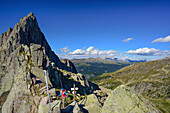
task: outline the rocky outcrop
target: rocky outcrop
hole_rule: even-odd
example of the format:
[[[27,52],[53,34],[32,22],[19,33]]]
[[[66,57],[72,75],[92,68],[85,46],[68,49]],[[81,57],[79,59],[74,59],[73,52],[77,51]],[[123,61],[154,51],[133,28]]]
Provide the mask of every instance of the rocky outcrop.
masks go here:
[[[85,106],[83,108],[89,112],[90,113],[101,113],[102,107],[102,106],[99,102],[95,94],[91,94],[87,96],[87,97],[78,103],[82,106]]]
[[[75,101],[73,102],[68,106],[67,105],[67,109],[66,107],[62,112],[67,113],[84,113],[82,108],[80,108],[79,104]]]
[[[64,67],[68,69],[67,70],[71,71],[69,72],[77,73],[77,71],[74,65],[70,60],[66,59],[61,59],[61,61]]]
[[[118,87],[112,92],[111,93],[106,100],[102,109],[102,113],[160,113],[160,112],[152,103],[145,99],[140,95],[136,94],[130,90],[131,89],[123,85],[122,85]]]
[[[38,113],[48,113],[49,111],[53,111],[50,113],[61,113],[61,101],[55,100],[57,101],[52,102],[50,105],[43,101],[41,102],[39,106]],[[51,110],[50,107],[49,106],[51,106]],[[42,98],[42,100],[43,100],[43,99]],[[47,102],[47,99],[46,100]]]
[[[56,96],[54,92],[53,88],[63,88],[69,90],[73,86],[74,82],[79,88],[79,92],[86,93],[92,92],[92,90],[97,87],[93,85],[83,78],[85,77],[80,74],[76,74],[77,71],[72,63],[68,61],[64,62],[61,62],[57,55],[52,51],[49,45],[39,27],[36,18],[33,13],[31,13],[24,17],[15,25],[14,29],[9,28],[7,32],[3,33],[0,37],[0,112],[7,113],[13,113],[11,112],[18,113],[20,112],[25,113],[37,113],[39,110],[39,106],[43,98],[47,96],[45,84],[44,71],[42,70],[47,70],[47,72],[49,87],[52,93],[51,97],[53,98]],[[50,101],[55,102],[55,98]]]

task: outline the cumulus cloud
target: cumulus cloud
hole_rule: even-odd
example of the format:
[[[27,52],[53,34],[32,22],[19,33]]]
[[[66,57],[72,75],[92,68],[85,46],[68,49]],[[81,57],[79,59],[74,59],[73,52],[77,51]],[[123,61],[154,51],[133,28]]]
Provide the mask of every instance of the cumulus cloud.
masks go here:
[[[164,38],[159,38],[152,41],[152,43],[159,42],[170,42],[170,35]]]
[[[86,49],[76,49],[75,51],[71,52],[69,52],[69,55],[76,56],[92,57],[96,57],[94,56],[98,57],[109,56],[113,56],[118,52],[114,50],[108,50],[100,51],[100,50],[95,48],[94,46],[91,46]]]
[[[86,51],[82,49],[76,49],[75,51],[71,52],[68,53],[71,55],[86,55]]]
[[[130,50],[124,53],[126,53],[135,55],[148,56],[152,56],[159,52],[159,50],[154,48],[150,48],[144,47],[146,48],[141,48],[134,50]]]
[[[121,41],[126,42],[130,42],[128,41],[133,40],[133,38],[128,38]]]

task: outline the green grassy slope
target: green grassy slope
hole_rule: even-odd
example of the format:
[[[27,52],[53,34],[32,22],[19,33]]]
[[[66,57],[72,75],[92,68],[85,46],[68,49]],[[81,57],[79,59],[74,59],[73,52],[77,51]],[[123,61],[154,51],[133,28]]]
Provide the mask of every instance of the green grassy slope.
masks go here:
[[[129,86],[133,89],[138,93],[142,94],[144,97],[148,99],[156,105],[162,112],[166,112],[166,113],[170,112],[170,67],[170,59],[165,59],[163,60],[151,61],[149,62],[137,63],[126,67],[114,72],[110,73],[105,73],[99,76],[95,77],[89,79],[90,81],[95,83],[101,86],[111,89],[113,89],[118,86],[122,84]]]
[[[101,75],[101,74],[115,71],[124,67],[131,64],[130,62],[121,61],[117,61],[105,59],[97,58],[86,58],[88,59],[84,58],[86,59],[75,59],[71,60],[74,64],[78,72],[84,74],[87,79],[92,77],[94,76]]]

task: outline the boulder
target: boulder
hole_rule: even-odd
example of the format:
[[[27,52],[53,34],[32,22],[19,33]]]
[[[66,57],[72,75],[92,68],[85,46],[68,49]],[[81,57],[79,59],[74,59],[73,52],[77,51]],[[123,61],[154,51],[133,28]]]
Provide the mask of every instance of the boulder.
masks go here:
[[[79,106],[77,102],[76,101],[73,109],[73,113],[83,113],[83,111]]]
[[[49,90],[49,95],[52,96],[56,96],[56,90],[57,89],[53,88]]]
[[[86,97],[84,97],[86,98],[81,101],[78,103],[82,106],[85,106],[83,108],[89,112],[90,113],[101,113],[102,109],[102,106],[99,102],[95,94],[91,94],[89,95]]]
[[[150,102],[144,98],[140,95],[137,94],[130,90],[131,89],[123,85],[121,85],[119,86],[113,91],[111,93],[106,100],[102,109],[102,113],[160,113],[160,111]]]
[[[61,101],[57,100],[51,103],[51,107],[52,113],[61,113]],[[40,113],[48,113],[50,110],[49,104],[40,103],[38,111]]]
[[[80,108],[79,104],[75,101],[73,102],[67,107],[62,111],[65,113],[83,113],[83,109]]]

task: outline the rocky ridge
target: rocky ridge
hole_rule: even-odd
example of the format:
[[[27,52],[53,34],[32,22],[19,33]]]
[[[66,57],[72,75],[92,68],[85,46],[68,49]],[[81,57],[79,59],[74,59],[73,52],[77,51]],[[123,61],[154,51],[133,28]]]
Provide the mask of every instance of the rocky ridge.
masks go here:
[[[97,86],[87,81],[82,74],[78,74],[73,64],[69,61],[65,62],[61,62],[57,56],[51,49],[39,27],[36,18],[33,13],[31,13],[24,17],[15,25],[14,29],[9,28],[7,32],[3,33],[0,37],[0,96],[0,110],[4,113],[15,112],[13,113],[24,112],[37,112],[40,104],[46,94],[46,89],[45,85],[44,72],[43,70],[47,70],[48,80],[50,90],[53,90],[53,88],[64,88],[68,90],[73,86],[74,82],[79,88],[80,94],[87,94],[93,91]],[[51,95],[54,97],[56,95]]]

